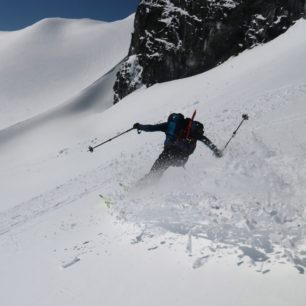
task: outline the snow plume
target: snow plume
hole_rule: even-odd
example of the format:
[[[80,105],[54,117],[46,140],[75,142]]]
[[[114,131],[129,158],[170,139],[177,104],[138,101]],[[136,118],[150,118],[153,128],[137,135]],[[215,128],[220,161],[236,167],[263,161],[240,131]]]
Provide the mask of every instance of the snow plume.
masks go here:
[[[306,182],[306,175],[298,178],[295,174],[297,169],[289,167],[294,163],[287,157],[282,157],[275,152],[266,152],[266,148],[258,140],[254,134],[253,142],[258,143],[260,149],[247,160],[243,160],[244,152],[236,156],[231,153],[226,162],[226,167],[218,171],[209,168],[202,172],[197,170],[195,165],[188,166],[187,170],[179,169],[170,169],[165,175],[160,182],[149,187],[131,189],[123,198],[112,195],[111,197],[116,203],[113,213],[120,219],[136,224],[143,229],[143,237],[162,236],[169,233],[180,236],[186,236],[186,249],[194,258],[194,267],[198,268],[207,261],[207,257],[216,258],[235,254],[239,265],[244,264],[253,266],[261,273],[276,264],[290,263],[303,273],[306,266],[306,226],[304,221],[306,217],[305,202],[305,195],[302,189]],[[299,164],[306,165],[306,158],[299,159]],[[204,263],[199,259],[206,257]],[[219,192],[215,190],[217,183]]]

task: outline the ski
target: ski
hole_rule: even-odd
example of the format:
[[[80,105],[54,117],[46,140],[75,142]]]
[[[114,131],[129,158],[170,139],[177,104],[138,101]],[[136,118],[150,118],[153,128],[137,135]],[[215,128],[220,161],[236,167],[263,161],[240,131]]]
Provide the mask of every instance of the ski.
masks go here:
[[[115,203],[112,199],[101,194],[99,194],[99,196],[103,201],[106,207],[109,208],[110,208],[115,205]]]

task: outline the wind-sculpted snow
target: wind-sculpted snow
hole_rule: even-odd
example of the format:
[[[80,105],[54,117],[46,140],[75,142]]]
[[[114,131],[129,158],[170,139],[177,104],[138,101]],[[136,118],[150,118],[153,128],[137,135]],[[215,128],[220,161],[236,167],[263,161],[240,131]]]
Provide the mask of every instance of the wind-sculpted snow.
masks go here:
[[[0,128],[3,129],[24,120],[28,119],[62,105],[66,101],[74,97],[105,74],[122,60],[127,54],[133,23],[133,15],[125,20],[109,23],[87,19],[75,20],[56,18],[45,19],[22,30],[9,32],[0,32]]]

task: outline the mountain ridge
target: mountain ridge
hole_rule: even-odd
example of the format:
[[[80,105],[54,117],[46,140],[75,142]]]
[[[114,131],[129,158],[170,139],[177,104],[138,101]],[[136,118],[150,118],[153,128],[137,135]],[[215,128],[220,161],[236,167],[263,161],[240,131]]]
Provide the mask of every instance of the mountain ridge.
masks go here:
[[[24,120],[24,116],[29,118],[63,103],[77,94],[82,90],[89,86],[115,66],[127,55],[132,30],[133,14],[126,19],[110,23],[92,23],[84,20],[48,19],[19,31],[0,34],[0,117],[0,129]],[[23,114],[16,115],[15,107],[19,107]]]

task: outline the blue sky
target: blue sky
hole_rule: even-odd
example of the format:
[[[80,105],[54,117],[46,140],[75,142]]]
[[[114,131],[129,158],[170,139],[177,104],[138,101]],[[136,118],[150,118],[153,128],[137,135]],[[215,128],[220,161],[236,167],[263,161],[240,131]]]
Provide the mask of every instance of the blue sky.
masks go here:
[[[119,20],[127,16],[136,11],[137,6],[140,0],[0,0],[0,31],[21,29],[44,18],[51,17],[78,18],[88,18],[107,21]]]

